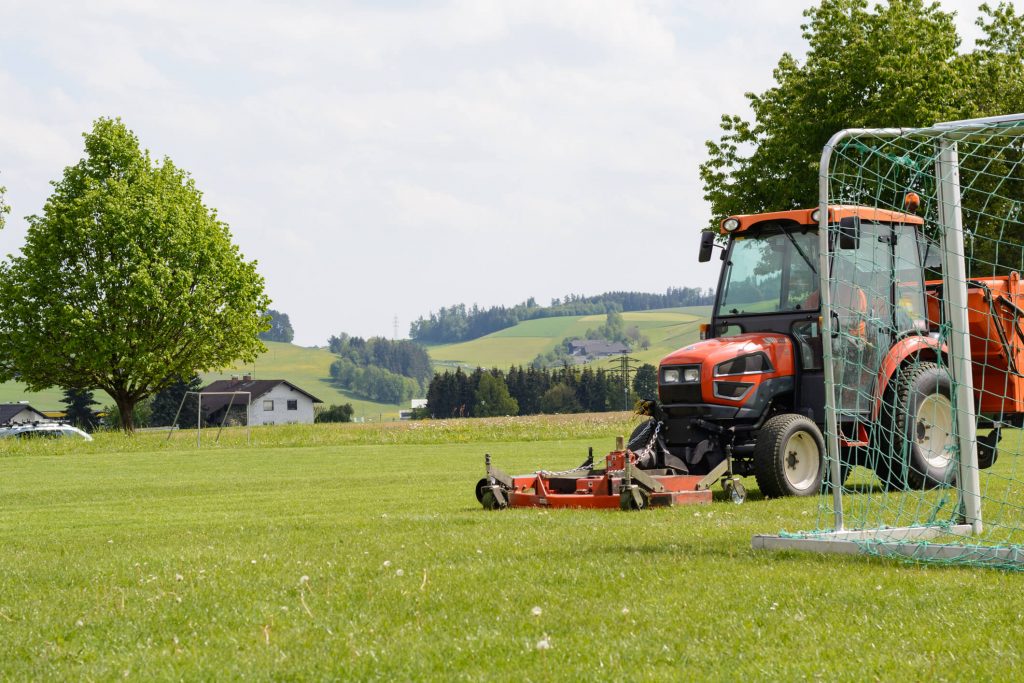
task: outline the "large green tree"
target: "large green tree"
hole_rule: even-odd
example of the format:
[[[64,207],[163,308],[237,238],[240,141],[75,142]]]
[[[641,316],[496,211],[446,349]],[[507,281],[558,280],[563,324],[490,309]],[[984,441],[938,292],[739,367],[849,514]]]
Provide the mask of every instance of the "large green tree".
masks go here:
[[[254,261],[246,261],[232,242],[228,227],[204,202],[191,177],[167,158],[156,162],[120,120],[102,118],[85,135],[85,157],[75,165],[67,167],[40,215],[31,216],[22,254],[0,265],[0,379],[18,378],[33,391],[56,385],[105,390],[115,401],[123,430],[133,431],[133,409],[138,402],[183,377],[253,360],[265,348],[257,335],[267,327],[264,313],[270,303]]]
[[[706,199],[711,203],[713,223],[727,215],[811,206],[817,203],[819,161],[823,146],[834,133],[845,128],[916,127],[955,119],[1011,113],[1024,109],[1024,29],[1011,4],[982,5],[979,23],[984,35],[973,52],[962,53],[952,13],[920,0],[894,0],[869,8],[868,0],[826,0],[805,12],[808,21],[801,27],[809,48],[802,63],[788,53],[782,56],[773,74],[777,84],[760,94],[747,93],[753,119],[731,114],[722,117],[720,139],[707,142],[709,157],[700,169]]]

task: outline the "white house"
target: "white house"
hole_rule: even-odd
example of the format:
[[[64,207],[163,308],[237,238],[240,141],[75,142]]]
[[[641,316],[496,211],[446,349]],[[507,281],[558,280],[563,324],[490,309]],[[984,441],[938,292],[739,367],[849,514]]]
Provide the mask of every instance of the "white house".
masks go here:
[[[254,380],[249,375],[239,379],[219,380],[200,390],[203,416],[208,424],[219,424],[223,421],[225,413],[230,409],[233,414],[240,412],[247,402],[248,425],[265,425],[295,423],[314,423],[314,404],[323,402],[319,399],[286,380]]]

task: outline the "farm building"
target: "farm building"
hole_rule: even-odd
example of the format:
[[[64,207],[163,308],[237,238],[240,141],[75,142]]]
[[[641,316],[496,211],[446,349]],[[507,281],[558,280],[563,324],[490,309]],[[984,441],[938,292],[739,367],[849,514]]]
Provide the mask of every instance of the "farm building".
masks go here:
[[[33,408],[27,403],[10,403],[8,404],[0,404],[0,425],[32,423],[33,422],[54,422],[41,412]]]
[[[613,342],[602,339],[600,340],[573,340],[568,343],[570,355],[577,357],[594,359],[607,356],[628,353],[630,348],[627,345],[620,342]]]
[[[292,423],[305,423],[310,424],[314,422],[314,405],[323,401],[284,379],[255,380],[248,376],[240,378],[216,381],[201,390],[203,417],[208,424],[220,424],[224,419],[226,411],[231,410],[228,422],[245,422],[242,415],[243,407],[248,413],[248,424],[255,426]],[[225,392],[249,392],[232,394]]]

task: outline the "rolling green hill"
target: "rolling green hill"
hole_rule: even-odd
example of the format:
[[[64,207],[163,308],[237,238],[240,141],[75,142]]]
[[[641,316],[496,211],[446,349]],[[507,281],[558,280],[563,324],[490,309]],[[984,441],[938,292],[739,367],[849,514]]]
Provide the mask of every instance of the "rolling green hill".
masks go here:
[[[566,337],[584,335],[587,330],[599,327],[605,322],[605,315],[591,315],[548,318],[525,321],[517,325],[468,342],[429,346],[428,350],[436,368],[455,367],[498,367],[503,369],[513,365],[526,365],[539,354],[553,349]],[[636,325],[652,341],[648,350],[637,349],[629,355],[654,365],[667,354],[698,339],[699,324],[707,321],[710,314],[710,306],[643,311],[622,313],[626,327]]]
[[[539,354],[553,349],[566,337],[584,335],[587,330],[598,327],[606,321],[603,315],[555,317],[531,320],[469,342],[429,346],[428,350],[437,370],[455,367],[497,367],[505,369],[513,365],[526,365]],[[396,418],[400,407],[358,399],[329,382],[329,368],[335,357],[327,348],[303,347],[281,342],[266,342],[268,349],[252,366],[240,366],[204,376],[205,381],[227,378],[233,375],[251,374],[259,378],[279,378],[288,380],[324,401],[326,405],[352,403],[358,417],[374,420]],[[648,350],[638,349],[630,354],[644,362],[655,364],[668,353],[698,339],[698,325],[708,319],[710,306],[622,313],[626,326],[636,325],[652,341]],[[56,388],[29,394],[20,383],[10,382],[0,385],[0,402],[27,401],[40,411],[61,409],[61,390]],[[105,405],[113,402],[101,391],[96,399]]]
[[[397,417],[399,407],[358,399],[328,382],[330,365],[336,357],[325,348],[308,348],[280,342],[265,342],[268,349],[253,365],[241,366],[218,373],[209,373],[203,376],[205,381],[228,378],[234,375],[251,374],[258,378],[273,379],[285,379],[324,401],[325,405],[351,403],[355,409],[355,415],[376,421],[382,416],[386,419]],[[0,402],[28,401],[38,410],[55,410],[64,408],[60,401],[63,391],[55,388],[35,393],[27,393],[19,382],[0,383]],[[96,400],[107,405],[112,402],[104,392],[98,392]]]

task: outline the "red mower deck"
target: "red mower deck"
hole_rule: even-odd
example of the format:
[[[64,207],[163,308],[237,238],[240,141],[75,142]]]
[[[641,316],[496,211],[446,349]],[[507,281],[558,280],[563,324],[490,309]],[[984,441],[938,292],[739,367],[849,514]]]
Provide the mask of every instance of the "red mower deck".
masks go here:
[[[563,472],[538,471],[532,474],[510,476],[491,464],[490,455],[485,456],[487,476],[478,482],[476,489],[477,498],[484,508],[494,510],[509,507],[533,507],[636,510],[651,507],[664,507],[678,505],[711,504],[713,498],[711,486],[720,479],[733,501],[739,503],[745,498],[745,490],[735,478],[726,476],[727,462],[707,475],[676,474],[665,470],[641,470],[636,465],[636,454],[628,450],[623,450],[619,449],[608,454],[603,471],[594,469],[592,455],[578,468]]]

